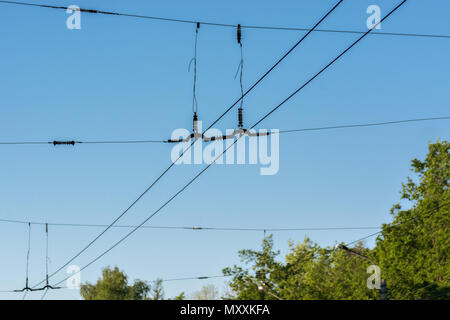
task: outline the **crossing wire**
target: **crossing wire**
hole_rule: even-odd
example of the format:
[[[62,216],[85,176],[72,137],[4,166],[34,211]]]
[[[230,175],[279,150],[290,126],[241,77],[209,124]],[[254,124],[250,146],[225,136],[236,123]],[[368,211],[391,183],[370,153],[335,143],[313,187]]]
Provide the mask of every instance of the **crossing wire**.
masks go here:
[[[315,24],[313,28],[309,31],[290,49],[267,71],[246,91],[244,95],[239,98],[206,129],[205,131],[209,130],[215,124],[223,117],[240,101],[250,92],[270,73],[299,45],[311,34],[313,30],[319,26],[344,0],[340,0]],[[154,187],[158,182],[175,164],[178,160],[182,158],[186,151],[183,151],[176,161],[172,162],[158,177],[140,196],[129,205],[127,209],[120,214],[114,221],[97,236],[80,251],[71,258],[63,265],[51,274],[49,278],[57,273],[79,256],[85,251],[95,242],[106,232],[133,207],[138,202],[143,198],[146,193]],[[189,147],[190,149],[195,141],[195,139]],[[40,283],[36,285],[37,287]]]
[[[202,21],[186,19],[180,19],[134,14],[91,9],[80,8],[79,11],[84,13],[108,15],[113,16],[135,18],[177,23],[192,24],[200,23],[204,25],[217,27],[236,28],[235,24],[211,22],[212,21]],[[438,38],[445,39],[450,39],[450,35],[442,34],[405,33],[391,32],[378,32],[372,32],[371,35],[393,36],[404,37]],[[246,29],[265,30],[292,31],[309,31],[309,28],[275,26],[253,25],[241,25],[241,27]],[[50,9],[65,10],[69,7],[61,6],[57,6],[33,3],[0,0],[0,3],[15,5],[35,7],[45,8]],[[328,29],[315,29],[314,32],[344,34],[364,34],[366,31]]]
[[[186,189],[206,171],[218,159],[242,137],[242,136],[236,140],[210,164],[209,164],[195,176],[185,185],[162,205],[140,224],[116,242],[109,248],[80,269],[78,273],[90,266],[116,247],[135,232],[148,221],[161,211],[166,206],[174,199]],[[315,79],[333,64],[337,61],[346,53],[369,34],[376,26],[384,21],[408,1],[409,0],[403,0],[383,18],[380,22],[370,29],[334,59],[310,79],[301,86],[263,117],[252,126],[252,128],[264,120],[283,105]],[[67,280],[69,277],[66,278],[57,283],[57,285]]]
[[[344,245],[347,246],[347,247],[353,244],[361,242],[367,239],[380,234],[383,232],[382,230],[364,237],[346,244]],[[428,210],[423,213],[424,214],[432,213],[437,211],[442,208],[449,206],[450,206],[450,202],[448,202],[441,205],[436,208],[431,209],[433,210]],[[410,219],[414,220],[414,217],[410,217]]]

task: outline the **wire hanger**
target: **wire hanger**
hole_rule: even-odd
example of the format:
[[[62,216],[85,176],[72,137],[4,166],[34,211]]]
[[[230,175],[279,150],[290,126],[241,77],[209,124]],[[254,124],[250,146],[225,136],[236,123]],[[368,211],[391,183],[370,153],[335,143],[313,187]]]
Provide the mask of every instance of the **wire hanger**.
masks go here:
[[[30,287],[29,286],[29,261],[31,245],[31,224],[32,223],[28,222],[28,247],[26,257],[26,276],[25,287],[19,290],[14,290],[14,292],[25,292],[25,295],[23,296],[23,300],[24,299],[28,291],[33,291],[35,290]]]
[[[42,288],[33,289],[33,291],[40,291],[44,290],[46,291],[50,289],[53,290],[57,289],[61,289],[61,287],[54,287],[49,284],[49,272],[48,264],[50,259],[49,258],[48,249],[49,235],[48,237],[49,231],[48,233],[49,228],[48,227],[48,223],[45,224],[46,244],[46,256],[45,260],[46,274],[46,282],[45,286],[41,287]],[[46,293],[47,292],[45,292],[42,298],[44,298]]]
[[[238,128],[228,135],[207,137],[202,133],[198,131],[198,118],[197,114],[198,108],[198,104],[196,94],[197,68],[197,53],[198,31],[200,27],[200,23],[197,23],[194,50],[194,56],[189,63],[188,72],[193,63],[194,74],[193,95],[192,107],[193,115],[193,132],[185,138],[173,140],[172,139],[165,141],[169,143],[174,143],[187,142],[192,139],[196,140],[200,138],[206,142],[221,140],[234,139],[236,135],[261,136],[270,134],[269,132],[255,133],[244,128],[243,121],[243,98],[244,94],[243,83],[243,72],[244,64],[242,38],[242,28],[240,24],[237,25],[237,41],[240,47],[240,60],[235,77],[235,80],[239,73],[240,75],[239,79],[240,83],[241,96],[240,105],[238,109]]]

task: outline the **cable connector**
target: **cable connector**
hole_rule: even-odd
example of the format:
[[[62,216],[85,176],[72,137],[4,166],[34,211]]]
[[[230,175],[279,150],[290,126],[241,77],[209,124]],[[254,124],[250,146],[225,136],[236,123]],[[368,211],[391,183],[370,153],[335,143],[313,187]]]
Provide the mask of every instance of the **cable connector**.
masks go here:
[[[237,40],[238,44],[242,45],[241,41],[242,39],[242,29],[240,24],[238,24],[237,27]]]
[[[241,106],[238,110],[238,126],[239,128],[243,128],[243,109]]]
[[[74,146],[74,145],[79,142],[77,142],[72,140],[73,141],[55,141],[51,142],[54,146],[59,145],[70,145]]]

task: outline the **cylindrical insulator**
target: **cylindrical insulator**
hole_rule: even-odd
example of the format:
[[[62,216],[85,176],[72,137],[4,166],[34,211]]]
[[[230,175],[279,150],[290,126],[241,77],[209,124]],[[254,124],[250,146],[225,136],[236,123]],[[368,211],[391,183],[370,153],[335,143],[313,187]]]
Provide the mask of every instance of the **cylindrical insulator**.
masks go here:
[[[237,41],[240,45],[241,43],[242,35],[241,26],[242,25],[238,24],[237,29]]]
[[[243,110],[244,109],[240,108],[238,110],[238,124],[239,128],[242,128],[243,126],[243,116],[242,112]]]
[[[196,113],[194,113],[193,120],[193,131],[194,133],[198,132],[198,128],[197,121],[198,123],[198,118]]]

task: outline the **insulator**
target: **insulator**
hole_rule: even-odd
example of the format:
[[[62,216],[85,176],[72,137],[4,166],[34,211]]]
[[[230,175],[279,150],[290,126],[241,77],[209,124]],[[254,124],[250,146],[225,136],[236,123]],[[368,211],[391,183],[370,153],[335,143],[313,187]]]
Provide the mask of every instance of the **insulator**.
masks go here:
[[[237,41],[240,45],[241,43],[242,33],[241,29],[241,25],[239,24],[238,23],[237,30]]]
[[[243,109],[241,108],[239,108],[238,111],[238,127],[241,128],[243,127],[243,112],[242,114]]]
[[[196,112],[194,112],[193,121],[193,131],[194,133],[198,132],[198,124],[197,126],[198,118]]]
[[[59,145],[75,145],[76,142],[74,141],[54,141],[52,142],[54,146]]]

